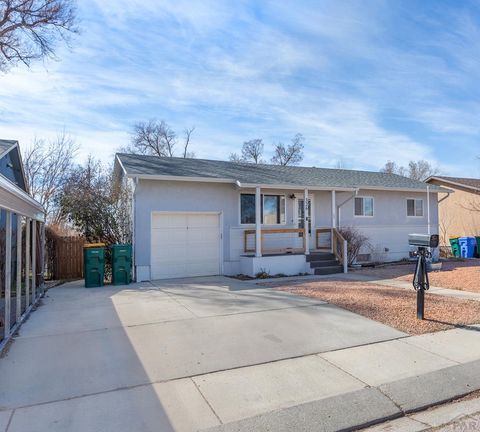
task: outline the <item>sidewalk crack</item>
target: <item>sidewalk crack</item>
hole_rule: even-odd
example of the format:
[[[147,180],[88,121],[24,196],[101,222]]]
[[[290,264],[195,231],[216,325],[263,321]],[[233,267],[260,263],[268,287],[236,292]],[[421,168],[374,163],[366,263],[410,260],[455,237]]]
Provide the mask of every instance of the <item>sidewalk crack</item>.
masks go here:
[[[213,407],[207,399],[206,397],[201,390],[199,386],[195,381],[194,379],[190,378],[190,379],[204,400],[207,405],[211,410],[221,425],[223,422],[219,416],[216,412]]]

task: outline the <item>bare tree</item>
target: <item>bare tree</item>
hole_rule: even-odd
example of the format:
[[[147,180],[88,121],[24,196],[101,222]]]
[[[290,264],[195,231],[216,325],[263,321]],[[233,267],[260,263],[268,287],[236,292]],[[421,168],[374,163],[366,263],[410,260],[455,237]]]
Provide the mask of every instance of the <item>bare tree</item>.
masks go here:
[[[292,138],[291,143],[287,146],[282,143],[278,143],[275,147],[274,151],[274,155],[271,159],[271,163],[275,165],[280,165],[284,166],[289,165],[296,165],[302,161],[303,157],[304,142],[305,140],[302,134],[298,133]]]
[[[190,152],[188,151],[188,147],[190,143],[191,135],[194,131],[196,127],[193,127],[189,128],[185,128],[184,133],[184,143],[183,158],[192,158],[196,157],[194,152]]]
[[[132,199],[124,185],[116,185],[113,179],[111,167],[105,166],[99,161],[90,156],[84,165],[79,165],[74,168],[62,189],[58,198],[59,207],[64,218],[89,241],[100,241],[111,244],[131,241],[131,236],[128,206],[124,204]]]
[[[132,137],[130,145],[124,151],[137,154],[151,155],[161,157],[175,157],[175,149],[178,143],[178,138],[174,130],[164,121],[160,121],[152,119],[146,122],[138,122],[133,127]],[[182,156],[185,158],[190,157],[194,157],[194,153],[188,152],[188,148],[191,141],[191,137],[195,127],[189,129],[185,129]]]
[[[441,172],[439,168],[434,166],[429,162],[425,160],[421,160],[415,161],[409,161],[408,168],[400,166],[394,161],[388,161],[385,165],[380,171],[380,172],[396,174],[403,176],[408,177],[415,180],[422,181],[426,180],[429,176],[437,175]]]
[[[233,162],[241,162],[259,164],[264,162],[261,157],[262,157],[264,146],[262,139],[252,139],[243,143],[242,147],[241,156],[233,152],[228,159]]]
[[[23,159],[26,178],[32,196],[43,205],[47,213],[47,218],[49,222],[58,223],[58,212],[55,203],[56,195],[63,186],[70,175],[74,163],[74,159],[78,151],[79,147],[72,138],[63,132],[54,140],[47,143],[45,140],[35,138],[31,146],[24,151]]]
[[[403,176],[406,176],[406,171],[404,167],[399,166],[396,162],[388,160],[384,167],[380,169],[380,172],[391,174],[395,174]]]
[[[345,158],[341,157],[335,162],[334,167],[336,169],[348,169],[348,166],[349,164]]]
[[[0,71],[7,71],[9,67],[21,63],[29,66],[32,60],[48,57],[53,57],[56,44],[60,39],[67,42],[70,34],[77,32],[76,23],[76,13],[73,0],[0,0]]]

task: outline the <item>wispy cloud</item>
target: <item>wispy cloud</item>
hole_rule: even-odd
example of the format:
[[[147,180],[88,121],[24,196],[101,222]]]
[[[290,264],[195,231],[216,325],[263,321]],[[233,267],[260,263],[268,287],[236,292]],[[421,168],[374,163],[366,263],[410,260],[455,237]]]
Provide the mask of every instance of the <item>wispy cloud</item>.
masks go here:
[[[91,153],[108,160],[116,149],[128,141],[130,128],[135,121],[156,117],[166,120],[179,132],[186,126],[196,125],[193,148],[198,156],[225,158],[248,138],[263,137],[267,144],[288,139],[296,132],[302,132],[307,140],[305,164],[331,166],[339,159],[347,159],[353,168],[379,169],[389,158],[405,165],[410,159],[427,158],[451,173],[477,175],[475,153],[479,153],[478,100],[480,12],[473,4],[440,6],[434,1],[398,3],[382,1],[263,2],[118,0],[84,0],[79,4],[83,31],[70,51],[60,51],[61,61],[37,65],[31,71],[20,68],[0,77],[0,135],[29,142],[33,136],[53,136],[65,127],[82,145],[81,158]],[[463,153],[455,152],[450,142],[461,147]]]

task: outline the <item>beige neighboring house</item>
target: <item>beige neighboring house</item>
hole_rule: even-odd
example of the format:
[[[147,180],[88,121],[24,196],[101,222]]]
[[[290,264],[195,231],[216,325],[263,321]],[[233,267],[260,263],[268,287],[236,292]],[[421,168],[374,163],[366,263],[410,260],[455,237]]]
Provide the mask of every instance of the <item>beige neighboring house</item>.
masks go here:
[[[441,246],[449,246],[449,237],[468,236],[480,236],[480,179],[439,176],[433,176],[426,180],[428,183],[447,188],[455,193],[438,193],[439,207],[439,230]]]

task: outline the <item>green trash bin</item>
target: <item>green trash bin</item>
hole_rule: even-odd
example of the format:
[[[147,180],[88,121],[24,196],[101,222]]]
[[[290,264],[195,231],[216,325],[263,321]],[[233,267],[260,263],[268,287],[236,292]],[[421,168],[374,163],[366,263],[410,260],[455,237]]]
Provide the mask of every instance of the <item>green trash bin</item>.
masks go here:
[[[111,246],[112,256],[112,285],[128,285],[131,281],[132,253],[132,246],[128,244],[117,244]]]
[[[454,257],[460,257],[460,251],[459,238],[457,237],[451,237],[449,240],[450,242],[452,253]]]
[[[103,244],[88,244],[84,246],[84,271],[85,287],[87,288],[100,287],[104,285],[105,261],[105,248]]]
[[[476,237],[477,249],[477,257],[480,258],[480,236],[476,236],[475,239]]]

